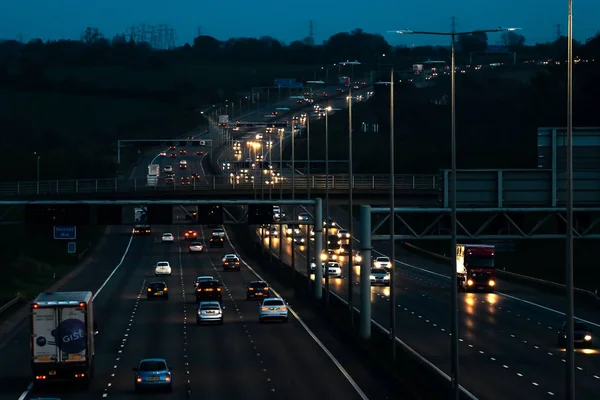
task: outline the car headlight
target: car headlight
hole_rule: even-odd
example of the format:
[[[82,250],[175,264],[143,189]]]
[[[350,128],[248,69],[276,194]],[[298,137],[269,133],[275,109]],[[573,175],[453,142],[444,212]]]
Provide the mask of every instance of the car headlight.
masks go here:
[[[371,280],[375,280],[376,279],[375,276],[371,275],[370,278]]]
[[[592,336],[588,334],[589,335],[585,335],[584,338],[585,341],[591,341],[592,337]]]
[[[390,278],[389,274],[388,276],[387,274],[384,278],[384,280],[389,280]]]

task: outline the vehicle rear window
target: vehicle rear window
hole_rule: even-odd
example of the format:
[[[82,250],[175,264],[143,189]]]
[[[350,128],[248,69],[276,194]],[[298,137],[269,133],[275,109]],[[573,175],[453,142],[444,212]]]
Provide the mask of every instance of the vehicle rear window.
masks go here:
[[[167,370],[166,365],[164,362],[156,361],[149,361],[147,362],[142,362],[139,369],[142,371],[158,371]]]
[[[150,283],[149,286],[150,288],[155,289],[164,289],[166,285],[163,283]]]
[[[218,310],[220,306],[211,304],[209,305],[202,305],[201,308],[203,310]]]
[[[284,305],[284,304],[282,300],[267,300],[262,304],[265,306],[279,306]]]
[[[158,264],[156,264],[160,267],[163,266],[167,266],[169,265],[168,262],[158,262]]]
[[[192,242],[191,245],[194,246],[202,246],[202,242]]]
[[[267,284],[264,282],[254,282],[253,284],[252,282],[250,286],[254,288],[259,288],[267,287]]]
[[[219,286],[219,283],[215,281],[204,281],[200,283],[200,287],[205,288],[215,288]]]

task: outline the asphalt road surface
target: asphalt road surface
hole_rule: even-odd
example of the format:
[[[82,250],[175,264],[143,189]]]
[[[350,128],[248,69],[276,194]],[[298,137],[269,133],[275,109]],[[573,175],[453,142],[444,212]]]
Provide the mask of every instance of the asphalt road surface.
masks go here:
[[[498,293],[459,293],[459,319],[460,382],[463,386],[481,399],[564,397],[564,379],[565,369],[564,350],[556,347],[557,331],[564,319],[560,312],[562,299],[558,296],[499,280]],[[396,258],[405,264],[398,264],[396,275],[396,300],[397,336],[448,374],[450,369],[449,309],[451,282],[443,273],[450,268],[399,250]],[[597,349],[577,351],[575,357],[577,368],[575,372],[578,398],[596,399],[600,389],[600,355]],[[390,300],[389,288],[375,287],[371,289],[372,318],[385,327],[389,327]],[[344,279],[330,279],[331,293],[348,299],[347,265],[343,267]],[[306,248],[295,247],[296,269],[306,273]],[[599,317],[580,306],[576,311],[577,316],[600,326]],[[359,308],[359,268],[354,268],[353,304]],[[291,241],[283,240],[283,261],[291,263]],[[277,256],[279,252],[279,239],[273,239],[272,250]],[[374,242],[374,249],[389,254],[385,247]],[[344,221],[342,215],[332,214],[337,221]],[[314,255],[314,246],[310,245],[310,253]],[[354,241],[355,250],[360,245]],[[288,216],[295,215],[288,209]]]

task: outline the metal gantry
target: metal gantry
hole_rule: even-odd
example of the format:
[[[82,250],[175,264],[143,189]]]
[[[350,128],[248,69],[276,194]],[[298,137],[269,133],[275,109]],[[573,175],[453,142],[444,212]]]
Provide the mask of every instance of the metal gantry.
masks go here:
[[[475,239],[490,240],[545,239],[566,239],[567,225],[566,208],[457,208],[457,238],[461,240]],[[450,240],[451,208],[394,208],[394,215],[395,223],[398,233],[394,235],[395,240]],[[600,207],[590,208],[573,208],[574,220],[572,233],[575,239],[600,239]],[[371,213],[374,217],[372,235],[372,240],[389,240],[389,233],[380,231],[390,221],[390,210],[386,208],[372,208]]]

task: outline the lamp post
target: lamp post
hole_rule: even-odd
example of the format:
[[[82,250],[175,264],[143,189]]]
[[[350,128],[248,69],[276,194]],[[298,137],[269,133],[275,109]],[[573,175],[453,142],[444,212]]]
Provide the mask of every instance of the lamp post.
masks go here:
[[[388,31],[392,33],[443,36],[451,37],[451,184],[451,246],[452,248],[449,254],[455,254],[457,242],[457,224],[456,215],[457,211],[456,196],[456,115],[455,103],[455,40],[457,36],[463,36],[478,33],[484,33],[513,31],[520,28],[505,28],[500,27],[493,29],[478,30],[459,32],[446,32],[424,31],[400,30]],[[450,285],[451,295],[451,372],[452,398],[458,400],[460,396],[459,371],[458,348],[458,296],[456,284]],[[457,269],[456,257],[451,257],[451,276],[455,276]],[[393,214],[389,218],[394,219]]]
[[[395,340],[396,334],[396,309],[395,286],[395,272],[396,268],[395,253],[395,213],[394,209],[395,205],[395,161],[394,154],[395,144],[394,137],[395,133],[394,126],[394,71],[392,67],[390,78],[390,162],[390,230],[391,258],[390,262],[391,266],[390,277],[390,327],[392,351],[392,359],[395,364],[396,358],[396,344]]]
[[[352,102],[352,86],[350,86],[348,100],[348,122],[349,126],[348,131],[348,147],[349,145],[348,156],[349,186],[348,193],[349,219],[348,225],[350,234],[349,246],[348,273],[348,305],[352,327],[354,323],[353,290],[354,259],[353,254],[353,135]]]
[[[36,181],[39,182],[40,180],[40,156],[37,152],[33,152],[36,157]]]
[[[566,388],[565,399],[574,400],[575,396],[575,381],[574,370],[575,366],[574,353],[574,292],[573,269],[573,121],[572,117],[573,99],[573,25],[572,0],[568,0],[568,36],[567,91],[567,164],[566,168],[567,176],[567,184],[566,203],[567,213],[566,217],[567,221],[566,240],[566,282],[567,294],[566,315],[567,319],[566,368]]]
[[[295,137],[293,123],[292,125],[291,134],[292,154],[292,158],[291,163],[292,161],[292,199],[295,199]]]
[[[329,106],[325,108],[325,186],[325,236],[324,240],[326,252],[329,250],[328,244],[329,236],[329,170],[328,137],[328,115],[332,108]],[[326,304],[329,305],[330,297],[329,277],[328,268],[326,262],[325,273],[326,299]],[[319,257],[322,255],[315,255]]]
[[[307,199],[309,199],[310,201],[311,195],[310,191],[311,189],[311,184],[310,180],[311,180],[310,149],[310,112],[311,111],[307,112],[306,121],[307,143]]]

